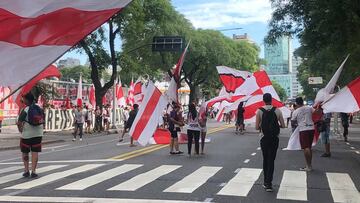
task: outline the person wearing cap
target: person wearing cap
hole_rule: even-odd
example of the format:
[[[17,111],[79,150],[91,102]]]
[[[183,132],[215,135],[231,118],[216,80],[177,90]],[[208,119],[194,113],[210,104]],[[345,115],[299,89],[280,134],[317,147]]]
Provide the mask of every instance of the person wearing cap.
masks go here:
[[[23,177],[28,177],[35,178],[39,176],[36,172],[38,160],[38,154],[42,149],[41,142],[42,144],[43,130],[43,125],[39,125],[35,126],[29,123],[28,113],[31,105],[35,103],[35,99],[32,93],[27,93],[29,94],[24,95],[22,99],[23,103],[27,106],[20,112],[17,123],[18,129],[21,134],[20,143],[20,149],[22,153],[22,158],[24,166],[24,170]],[[29,154],[31,151],[31,173],[30,175],[29,162]]]

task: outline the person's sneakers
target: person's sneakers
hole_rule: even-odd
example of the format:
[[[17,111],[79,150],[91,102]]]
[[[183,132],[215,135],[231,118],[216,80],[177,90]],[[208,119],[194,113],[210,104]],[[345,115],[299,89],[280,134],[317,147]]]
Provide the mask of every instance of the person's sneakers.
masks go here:
[[[35,173],[31,173],[31,178],[37,178],[38,176],[39,175]]]
[[[273,192],[273,190],[272,186],[266,186],[265,191],[268,192]]]
[[[24,178],[25,176],[25,178],[30,176],[30,172],[28,171],[26,173],[25,171],[22,175]]]
[[[181,151],[177,151],[177,152],[174,153],[176,154],[181,154],[185,153]]]
[[[118,141],[116,145],[119,146],[122,144],[120,141],[119,142]]]
[[[79,141],[82,141],[84,139],[80,138]]]
[[[74,139],[73,137],[72,141],[76,141],[75,137]]]
[[[176,154],[176,152],[171,151],[170,154],[172,155]]]
[[[331,157],[331,153],[325,153],[320,156],[322,157]]]
[[[119,141],[119,142],[123,142],[123,138],[122,137]]]
[[[304,171],[308,172],[312,171],[312,168],[304,167],[300,168],[300,171]]]

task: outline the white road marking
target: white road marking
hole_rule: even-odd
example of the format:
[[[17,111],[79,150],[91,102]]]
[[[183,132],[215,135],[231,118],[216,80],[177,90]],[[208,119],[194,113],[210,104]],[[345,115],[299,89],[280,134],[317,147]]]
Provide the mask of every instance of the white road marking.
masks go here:
[[[279,190],[277,194],[277,199],[293,200],[306,201],[307,201],[307,177],[306,172],[302,171],[294,171],[284,170],[283,175]]]
[[[198,169],[178,182],[174,184],[168,188],[163,191],[166,192],[187,193],[191,193],[194,191],[202,185],[206,183],[208,179],[215,175],[222,167],[216,167],[202,166],[202,167]]]
[[[350,145],[350,143],[348,142],[345,143],[348,145]]]
[[[213,198],[207,198],[203,201],[206,202],[212,202]]]
[[[39,202],[44,202],[65,203],[71,202],[76,203],[105,203],[103,202],[112,203],[199,203],[201,202],[193,201],[168,200],[144,199],[131,199],[109,198],[97,198],[75,197],[52,197],[30,196],[0,196],[0,201],[7,202],[32,202],[30,203]]]
[[[326,173],[327,178],[329,183],[329,185],[334,202],[346,202],[359,203],[360,201],[360,194],[358,190],[356,188],[351,178],[348,174],[342,173]]]
[[[89,177],[69,184],[56,189],[57,190],[83,190],[99,183],[105,181],[114,177],[130,171],[140,167],[144,165],[138,164],[126,164],[121,166],[120,166],[106,171]]]
[[[49,147],[41,148],[44,150],[51,149],[55,149],[68,146],[70,145],[68,144],[64,145],[57,146]]]
[[[259,177],[261,173],[262,169],[248,168],[242,168],[240,172],[233,178],[229,181],[225,187],[216,194],[220,195],[235,196],[239,196],[246,197],[249,192],[253,186],[255,182]]]
[[[3,168],[5,169],[0,169],[0,174],[10,172],[21,169],[22,168],[24,167],[22,166],[12,166],[14,167]]]
[[[256,154],[257,153],[252,153],[251,156],[255,156]]]
[[[241,169],[242,168],[239,168],[235,170],[234,173],[238,173]]]
[[[103,164],[88,164],[79,167],[61,172],[55,173],[41,177],[37,179],[16,185],[6,188],[4,189],[28,189],[36,187],[42,185],[61,179],[72,175],[90,170],[103,166]]]
[[[355,150],[355,147],[349,147],[353,150]]]
[[[246,163],[247,163],[251,160],[249,159],[247,159],[243,162]]]
[[[360,151],[354,151],[358,154],[360,154]]]
[[[89,163],[98,162],[120,162],[124,160],[122,159],[97,159],[93,160],[67,160],[49,161],[40,161],[37,163],[41,164],[62,163],[86,163],[91,162]],[[10,165],[19,164],[23,164],[23,162],[9,162],[7,163],[0,163],[0,165]]]
[[[258,146],[257,150],[261,150],[260,146],[259,148]]]
[[[228,183],[222,183],[218,186],[223,187]]]
[[[157,179],[158,178],[171,172],[181,167],[180,165],[163,165],[150,171],[141,174],[134,177],[129,180],[122,183],[107,190],[113,190],[130,191],[134,191]]]
[[[16,174],[11,174],[6,176],[0,177],[0,184],[1,184],[17,180],[22,178],[22,174],[20,173],[14,173]],[[67,166],[68,165],[50,165],[52,166],[48,166],[40,168],[37,169],[36,173],[40,174],[43,173],[57,169]]]

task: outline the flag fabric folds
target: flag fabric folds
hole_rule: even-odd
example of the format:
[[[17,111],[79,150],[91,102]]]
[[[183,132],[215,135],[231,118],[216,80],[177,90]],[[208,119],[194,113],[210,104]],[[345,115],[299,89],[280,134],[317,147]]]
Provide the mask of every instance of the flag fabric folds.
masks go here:
[[[126,104],[123,92],[121,80],[119,78],[119,82],[116,86],[116,94],[117,104],[120,106],[126,106]]]
[[[325,88],[320,89],[317,94],[314,102],[317,104],[323,102],[327,100],[331,97],[331,94],[334,90],[336,86],[338,80],[340,76],[344,66],[349,56],[350,55],[348,55],[337,70],[331,79],[328,83]]]
[[[218,66],[216,67],[219,75],[220,80],[224,86],[226,91],[230,93],[234,93],[236,89],[237,88],[243,84],[247,78],[251,76],[251,73],[247,71],[242,71],[231,68],[224,66]]]
[[[336,95],[329,100],[323,104],[324,113],[333,112],[338,112],[351,113],[356,112],[360,110],[360,77],[358,77],[358,78],[354,80],[345,87],[339,91]]]
[[[96,105],[95,90],[94,85],[91,85],[89,95],[89,102],[92,106],[94,109]]]
[[[2,78],[0,82],[0,86],[10,86],[16,89],[29,81],[37,75],[64,53],[86,36],[131,2],[131,0],[104,0],[100,1],[96,0],[48,0],[44,1],[34,0],[4,0],[0,2],[0,71]]]
[[[133,106],[134,102],[134,85],[133,80],[132,78],[128,92],[126,103],[129,105]]]
[[[134,102],[136,104],[140,104],[142,101],[144,96],[144,92],[143,90],[144,86],[143,83],[140,78],[135,82],[134,87],[134,94],[133,92]]]
[[[20,109],[24,106],[23,105],[21,102],[21,97],[31,91],[31,90],[36,84],[36,83],[45,78],[54,77],[60,78],[61,76],[61,74],[55,65],[50,65],[34,78],[24,85],[21,89],[19,93],[16,97],[16,103]]]
[[[80,75],[79,80],[77,91],[77,106],[81,106],[82,108],[82,75]]]
[[[162,94],[160,90],[150,81],[149,81],[146,89],[144,98],[136,116],[133,124],[129,132],[130,135],[136,140],[137,140],[140,145],[144,146],[148,144],[158,126],[159,120],[162,115],[163,110],[166,108],[167,102],[166,98]]]

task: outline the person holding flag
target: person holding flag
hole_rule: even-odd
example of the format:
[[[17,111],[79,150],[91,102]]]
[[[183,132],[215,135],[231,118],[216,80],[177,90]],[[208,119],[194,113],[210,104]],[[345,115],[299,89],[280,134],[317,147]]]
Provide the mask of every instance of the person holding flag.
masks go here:
[[[178,133],[182,130],[180,129],[183,125],[184,127],[184,124],[181,117],[180,110],[180,105],[174,102],[172,104],[172,110],[169,115],[168,126],[171,136],[170,145],[170,154],[182,154],[183,152],[179,150]],[[174,151],[174,147],[175,149],[177,151]]]

